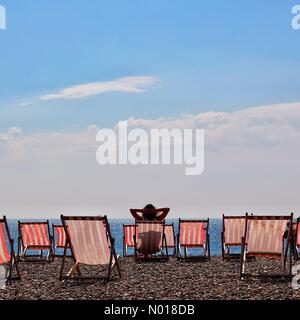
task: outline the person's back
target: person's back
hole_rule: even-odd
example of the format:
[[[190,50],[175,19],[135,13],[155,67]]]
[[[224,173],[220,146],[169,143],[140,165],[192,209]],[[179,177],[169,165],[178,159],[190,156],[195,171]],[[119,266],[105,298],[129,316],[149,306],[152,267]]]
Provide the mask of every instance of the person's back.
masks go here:
[[[156,209],[152,204],[148,204],[142,209],[130,209],[130,211],[132,215],[135,219],[137,221],[163,221],[169,212],[170,208],[162,208]]]

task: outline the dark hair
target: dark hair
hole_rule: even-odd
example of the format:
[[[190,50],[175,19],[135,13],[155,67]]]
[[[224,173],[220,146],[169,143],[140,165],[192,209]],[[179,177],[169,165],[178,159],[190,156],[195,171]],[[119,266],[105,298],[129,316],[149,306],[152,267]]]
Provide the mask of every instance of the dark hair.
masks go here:
[[[148,204],[143,208],[146,209],[156,209],[152,204]]]

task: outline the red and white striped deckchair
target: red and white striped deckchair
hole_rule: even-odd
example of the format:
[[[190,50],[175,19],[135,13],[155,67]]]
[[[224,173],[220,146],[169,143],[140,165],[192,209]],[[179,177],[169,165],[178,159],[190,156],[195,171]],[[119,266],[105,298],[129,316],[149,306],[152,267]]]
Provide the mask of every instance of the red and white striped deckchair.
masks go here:
[[[221,235],[222,243],[222,257],[223,259],[240,258],[240,253],[231,253],[230,250],[231,247],[241,247],[242,243],[242,240],[241,240],[244,235],[245,225],[245,220],[246,220],[245,216],[227,216],[223,215],[223,226]]]
[[[53,253],[54,257],[59,257],[63,255],[57,255],[57,249],[64,249],[66,244],[66,234],[63,225],[59,225],[53,224],[52,227],[53,248]]]
[[[130,255],[128,252],[128,249],[131,248],[135,249],[134,248],[135,244],[134,243],[134,239],[135,225],[123,224],[123,256],[126,257],[131,256],[134,254]]]
[[[134,233],[134,239],[135,251],[134,255],[136,260],[151,260],[168,261],[168,248],[166,247],[165,226],[165,221],[146,221],[138,222],[136,221]]]
[[[299,259],[300,247],[300,217],[299,219],[298,217],[297,222],[293,223],[293,235],[294,257],[295,259]]]
[[[209,229],[209,219],[205,220],[185,220],[179,219],[179,231],[177,241],[177,256],[180,261],[185,261],[192,260],[197,261],[210,260],[210,252]],[[203,249],[203,254],[195,255],[188,255],[188,248],[196,248]],[[182,255],[182,248],[184,252]]]
[[[176,253],[176,240],[174,228],[174,224],[173,223],[171,224],[165,224],[164,233],[165,233],[166,241],[166,247],[169,249],[173,249],[173,255],[177,254]],[[162,244],[161,245],[162,247]]]
[[[246,218],[244,234],[242,241],[242,250],[240,268],[240,279],[252,276],[283,277],[291,278],[292,260],[292,228],[293,214],[286,216],[249,216],[246,213]],[[269,257],[282,259],[282,269],[283,273],[279,274],[262,274],[254,275],[245,273],[245,264],[248,258],[252,257]],[[288,254],[289,252],[289,271],[286,270],[286,263]]]
[[[60,280],[65,279],[103,279],[110,280],[112,268],[116,265],[119,277],[121,277],[121,273],[119,265],[118,258],[116,254],[114,245],[115,241],[111,235],[108,221],[106,216],[102,217],[101,216],[91,217],[69,217],[61,215],[61,219],[66,233],[67,240],[67,244],[70,248],[74,262],[74,265],[66,276],[63,275],[67,249],[65,245],[60,274]],[[107,276],[82,276],[80,268],[81,265],[98,266],[103,266],[107,267]],[[77,272],[78,276],[74,276]]]
[[[2,217],[4,218],[0,218],[0,265],[7,265],[9,266],[9,270],[7,278],[7,280],[20,280],[20,274],[14,250],[14,240],[11,238],[8,226],[7,220],[5,216]],[[16,268],[17,276],[15,277],[12,276],[13,268],[14,267]]]
[[[52,236],[50,233],[50,229],[49,222],[48,220],[45,222],[24,222],[18,221],[19,238],[18,239],[18,259],[23,259],[27,261],[37,261],[37,259],[31,259],[38,257],[41,261],[43,258],[43,250],[48,251],[47,259],[48,261],[53,260],[52,241]],[[40,251],[40,254],[35,254],[27,255],[27,250]]]

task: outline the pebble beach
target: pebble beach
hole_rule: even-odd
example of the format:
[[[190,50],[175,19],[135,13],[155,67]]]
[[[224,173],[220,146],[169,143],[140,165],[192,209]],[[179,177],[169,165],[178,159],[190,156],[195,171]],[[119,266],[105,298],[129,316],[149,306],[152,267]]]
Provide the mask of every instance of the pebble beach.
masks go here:
[[[212,257],[211,262],[180,262],[171,257],[168,262],[148,262],[136,263],[132,257],[120,258],[120,264],[122,272],[122,279],[118,278],[116,270],[114,270],[110,283],[103,280],[68,280],[58,281],[61,259],[57,258],[52,263],[27,263],[23,262],[19,264],[22,280],[14,281],[6,285],[6,289],[0,291],[0,300],[128,300],[152,299],[161,300],[285,300],[300,300],[300,291],[292,288],[291,282],[279,279],[261,279],[253,278],[241,281],[238,279],[239,261],[224,261],[219,257]],[[280,261],[260,258],[247,263],[248,271],[257,271],[266,272],[270,270],[274,272],[280,271]],[[99,273],[99,268],[85,268],[81,271],[91,274]],[[66,267],[67,272],[72,261],[68,261]]]

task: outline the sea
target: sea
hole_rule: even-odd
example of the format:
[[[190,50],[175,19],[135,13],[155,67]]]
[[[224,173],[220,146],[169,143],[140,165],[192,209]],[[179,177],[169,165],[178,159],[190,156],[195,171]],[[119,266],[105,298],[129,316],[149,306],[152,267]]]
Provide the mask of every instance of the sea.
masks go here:
[[[210,219],[209,224],[210,244],[211,256],[221,256],[221,239],[222,219]],[[134,224],[134,219],[109,219],[109,222],[112,235],[115,239],[115,248],[118,255],[123,256],[123,224]],[[15,252],[17,252],[18,226],[18,220],[8,220],[9,229],[10,229],[11,236],[15,241]],[[178,229],[178,219],[166,219],[166,223],[174,223],[175,234],[177,237]],[[50,232],[52,233],[52,224],[61,224],[61,221],[58,219],[49,219],[50,226],[51,228]],[[43,219],[38,220],[30,219],[32,220],[25,219],[21,219],[21,221],[46,221]],[[61,254],[63,250],[58,250],[56,254]]]

